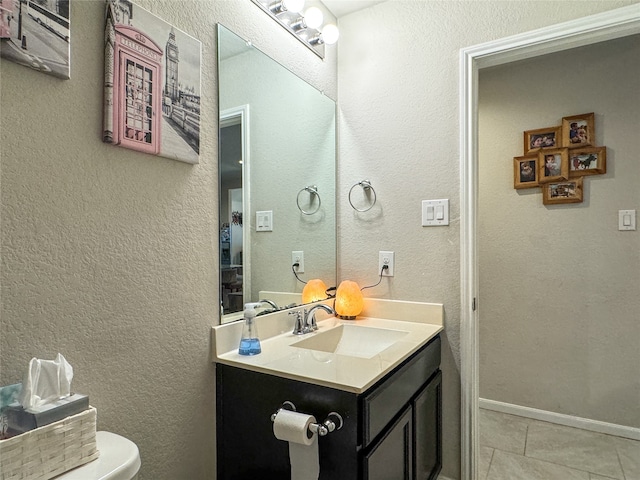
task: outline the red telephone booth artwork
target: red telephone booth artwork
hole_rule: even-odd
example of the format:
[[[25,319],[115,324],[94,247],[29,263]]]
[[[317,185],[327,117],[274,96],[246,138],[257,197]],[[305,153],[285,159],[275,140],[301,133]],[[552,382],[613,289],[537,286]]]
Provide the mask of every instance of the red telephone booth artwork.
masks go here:
[[[160,150],[162,91],[161,79],[159,74],[161,70],[162,49],[143,33],[130,26],[115,25],[114,81],[113,92],[113,125],[114,143],[147,153],[158,154]]]
[[[103,141],[142,152],[194,164],[199,162],[200,88],[200,61],[201,45],[199,41],[179,30],[128,0],[106,0],[107,6],[105,37],[105,59]]]

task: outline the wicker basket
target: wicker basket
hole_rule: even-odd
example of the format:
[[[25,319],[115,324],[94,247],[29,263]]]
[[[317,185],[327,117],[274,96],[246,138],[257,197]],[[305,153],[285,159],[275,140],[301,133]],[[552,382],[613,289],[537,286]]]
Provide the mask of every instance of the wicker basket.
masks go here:
[[[91,406],[88,410],[51,424],[24,433],[6,440],[0,441],[0,480],[47,480],[97,458],[99,454],[96,444],[96,409]]]

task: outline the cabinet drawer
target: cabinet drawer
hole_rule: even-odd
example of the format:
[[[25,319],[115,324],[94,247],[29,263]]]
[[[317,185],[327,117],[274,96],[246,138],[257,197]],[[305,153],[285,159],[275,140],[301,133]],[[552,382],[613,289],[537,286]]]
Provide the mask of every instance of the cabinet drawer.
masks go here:
[[[367,446],[384,428],[389,422],[411,399],[435,371],[439,368],[441,355],[441,342],[439,334],[410,360],[396,371],[391,372],[390,376],[363,398],[363,417],[362,421],[363,429],[363,447]]]

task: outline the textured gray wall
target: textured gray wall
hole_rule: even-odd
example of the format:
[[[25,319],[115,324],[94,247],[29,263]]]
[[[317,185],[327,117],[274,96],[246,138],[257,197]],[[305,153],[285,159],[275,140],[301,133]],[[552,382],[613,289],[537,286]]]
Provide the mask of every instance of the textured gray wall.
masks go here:
[[[339,278],[350,278],[364,285],[375,282],[379,250],[395,250],[395,276],[374,289],[366,290],[368,296],[443,303],[445,307],[445,336],[443,345],[444,431],[444,476],[459,479],[460,397],[459,356],[460,290],[459,240],[458,55],[460,48],[638,2],[478,1],[461,2],[400,0],[387,2],[342,18],[338,70],[339,139],[340,149],[338,182],[339,228]],[[371,179],[378,196],[378,203],[372,211],[360,215],[349,208],[346,197],[349,187],[364,178]],[[421,227],[421,200],[450,198],[451,227]]]
[[[0,74],[2,197],[2,298],[0,383],[18,380],[31,356],[50,358],[60,350],[76,368],[75,389],[90,394],[99,411],[99,428],[126,435],[140,446],[143,463],[142,478],[156,480],[209,479],[215,477],[213,368],[209,356],[209,327],[218,322],[217,232],[217,132],[215,22],[223,22],[331,97],[337,96],[334,48],[322,62],[247,0],[209,1],[138,0],[139,4],[203,41],[201,164],[193,166],[105,145],[100,140],[102,103],[103,47],[103,2],[79,1],[72,3],[72,80],[62,81],[2,60]],[[460,2],[392,1],[342,19],[340,49],[341,153],[338,194],[341,277],[371,284],[376,274],[379,249],[396,250],[396,276],[369,293],[379,297],[445,303],[446,333],[443,367],[445,375],[445,475],[459,478],[459,376],[457,368],[459,327],[458,162],[457,84],[458,48],[632,3],[627,1],[575,2]],[[452,227],[423,229],[419,224],[420,199],[451,198]],[[352,183],[369,177],[378,192],[378,206],[366,215],[353,213],[345,197]]]
[[[640,208],[640,166],[637,153],[640,124],[640,36],[625,38],[480,72],[480,195],[479,242],[481,307],[480,316],[480,394],[484,398],[633,427],[640,428],[640,351],[637,346],[640,339],[640,232],[618,232],[618,210]],[[607,147],[607,174],[585,177],[583,204],[543,206],[540,189],[514,190],[511,157],[522,155],[522,131],[560,124],[561,117],[595,111],[596,143]]]
[[[0,384],[20,381],[31,357],[53,358],[57,352],[63,353],[75,369],[74,389],[89,395],[98,412],[98,428],[122,434],[138,444],[142,458],[141,479],[191,480],[215,478],[215,412],[214,369],[210,357],[210,327],[219,321],[217,240],[218,236],[216,21],[225,24],[335,99],[336,94],[335,49],[329,49],[326,61],[319,60],[250,1],[137,1],[139,5],[202,41],[202,111],[200,164],[194,166],[101,143],[104,9],[103,1],[72,1],[71,80],[61,80],[3,60],[0,65],[1,148],[2,305],[0,329]]]

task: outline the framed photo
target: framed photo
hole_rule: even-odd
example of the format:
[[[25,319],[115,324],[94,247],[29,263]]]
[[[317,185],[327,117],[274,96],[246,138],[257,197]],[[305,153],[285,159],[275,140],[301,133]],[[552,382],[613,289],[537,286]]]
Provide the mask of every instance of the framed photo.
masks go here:
[[[524,154],[526,155],[538,152],[542,149],[549,149],[561,147],[562,137],[562,127],[559,126],[524,131]]]
[[[584,148],[578,148],[569,150],[569,178],[580,176],[602,174],[606,173],[606,147],[588,147]]]
[[[539,187],[538,178],[538,159],[537,155],[526,156],[514,157],[514,188],[519,189]]]
[[[595,142],[594,117],[594,113],[589,113],[585,114],[577,115],[562,118],[562,146],[570,148],[575,148],[593,145]]]
[[[538,183],[543,184],[565,180],[569,178],[568,148],[558,148],[557,149],[545,150],[538,152]]]
[[[583,177],[578,177],[570,180],[559,182],[554,182],[546,184],[542,187],[543,193],[543,204],[546,205],[573,203],[579,203],[583,202]]]

